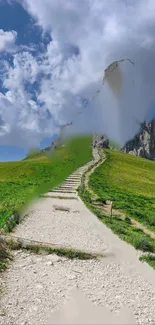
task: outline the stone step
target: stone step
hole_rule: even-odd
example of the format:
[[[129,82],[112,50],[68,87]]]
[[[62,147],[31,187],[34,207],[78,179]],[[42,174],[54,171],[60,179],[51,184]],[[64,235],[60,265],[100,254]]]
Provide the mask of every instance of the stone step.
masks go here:
[[[70,183],[64,183],[60,186],[64,186],[71,187],[69,186],[76,187],[80,186],[80,183],[74,183],[68,182]]]
[[[66,180],[71,179],[76,180],[80,180],[82,178],[78,176],[70,176],[65,179]]]
[[[75,190],[71,190],[59,189],[55,189],[57,190],[52,190],[51,193],[53,192],[56,193],[75,193],[76,195],[76,191]]]
[[[80,186],[81,182],[81,177],[83,174],[88,168],[91,164],[92,163],[89,163],[83,167],[81,167],[70,175],[65,180],[59,187],[54,190],[49,191],[50,193],[57,194],[62,193],[66,194],[69,193],[73,194],[77,194],[76,189]]]
[[[65,198],[72,196],[73,198],[77,198],[77,190],[81,183],[81,178],[84,172],[86,172],[88,168],[92,165],[92,161],[90,161],[90,162],[83,166],[78,169],[66,178],[62,184],[57,188],[54,190],[49,190],[48,195],[46,196],[51,197],[53,196],[56,197],[62,196],[60,197],[67,197]]]
[[[67,182],[75,184],[79,184],[81,180],[75,179],[77,180],[71,179],[67,179],[63,182],[65,183],[69,183]]]
[[[65,179],[65,180],[70,179],[76,179],[74,180],[79,179],[82,177],[78,175],[70,175],[70,176]]]
[[[67,181],[73,182],[77,182],[77,183],[81,181],[81,177],[79,178],[75,178],[77,179],[71,178],[65,179],[64,182],[69,182]]]
[[[75,174],[71,176],[73,177],[77,177],[82,178],[80,177],[84,174],[82,173],[78,174]]]
[[[64,183],[60,186],[59,187],[59,188],[63,186],[64,187],[75,187],[79,186],[79,184],[65,183]]]
[[[65,183],[61,184],[58,188],[63,187],[61,186],[66,187],[64,186],[69,187],[73,187],[80,186],[72,183],[68,183],[64,184]]]
[[[54,192],[49,192],[43,195],[42,196],[42,197],[51,198],[56,198],[61,199],[59,198],[64,199],[75,199],[77,200],[78,198],[77,193],[70,193]]]
[[[75,180],[80,180],[81,178],[81,176],[77,175],[78,176],[74,175],[71,175],[64,180],[72,179]]]
[[[58,187],[59,188],[64,187],[69,188],[73,188],[74,186],[74,188],[80,185],[70,184],[63,184]]]
[[[66,190],[67,193],[68,189],[70,191],[71,190],[72,191],[76,191],[76,188],[74,187],[61,187],[57,189],[60,190]]]

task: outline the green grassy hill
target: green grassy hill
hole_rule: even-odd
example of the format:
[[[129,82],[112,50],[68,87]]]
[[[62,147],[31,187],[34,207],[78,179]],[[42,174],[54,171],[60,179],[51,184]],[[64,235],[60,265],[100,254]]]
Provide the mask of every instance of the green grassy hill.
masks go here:
[[[90,177],[89,184],[95,194],[96,193],[101,202],[105,202],[107,200],[113,200],[113,208],[121,212],[118,215],[112,218],[106,216],[104,212],[96,207],[91,202],[91,197],[89,193],[83,189],[81,189],[81,196],[87,205],[101,220],[104,223],[116,234],[122,239],[134,246],[135,248],[147,253],[147,256],[143,255],[140,259],[148,263],[155,268],[155,255],[148,255],[151,253],[155,253],[155,241],[154,237],[155,229],[155,162],[120,152],[106,149],[104,151],[106,155],[106,161],[100,165]],[[144,226],[142,230],[139,226],[135,227],[131,221],[136,220]],[[120,218],[121,213],[123,213],[125,218]],[[150,235],[150,229],[152,235]]]
[[[114,204],[113,205],[114,208],[124,211],[126,215],[135,219],[142,223],[147,227],[154,231],[155,231],[155,162],[138,157],[127,154],[117,151],[106,150],[106,161],[98,167],[92,175],[90,179],[90,185],[99,196],[102,200],[112,200]]]
[[[16,211],[20,210],[33,196],[41,194],[57,186],[72,172],[90,160],[92,156],[91,147],[92,136],[82,136],[80,137],[75,137],[65,143],[65,146],[56,148],[50,159],[46,155],[42,153],[33,157],[28,158],[22,161],[10,162],[1,162],[0,165],[0,227],[3,227],[9,217]]]

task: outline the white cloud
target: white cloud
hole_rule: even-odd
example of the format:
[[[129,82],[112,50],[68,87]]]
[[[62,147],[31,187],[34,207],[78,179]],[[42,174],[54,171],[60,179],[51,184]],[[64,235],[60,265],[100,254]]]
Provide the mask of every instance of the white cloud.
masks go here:
[[[154,0],[147,1],[147,6],[145,0],[133,1],[112,1],[110,7],[107,0],[100,1],[86,0],[82,2],[78,0],[54,1],[56,0],[37,1],[37,6],[35,0],[25,0],[24,3],[29,13],[33,15],[44,30],[48,29],[51,33],[54,41],[49,44],[46,55],[46,69],[52,71],[50,77],[46,78],[41,81],[41,85],[39,97],[51,110],[57,112],[57,118],[62,119],[62,115],[68,117],[73,115],[77,108],[75,104],[76,96],[85,95],[91,95],[97,88],[103,76],[103,72],[106,66],[112,61],[125,57],[129,57],[137,63],[135,69],[126,64],[122,65],[124,71],[125,79],[123,93],[119,102],[115,100],[106,87],[104,88],[100,97],[88,108],[89,112],[85,117],[85,125],[89,125],[92,131],[106,132],[110,136],[114,137],[122,144],[131,137],[138,131],[138,127],[135,118],[142,121],[145,118],[150,101],[154,98],[155,72],[155,68],[152,69],[154,58],[155,42],[154,44],[155,21],[155,5]],[[79,49],[79,56],[68,56],[66,44],[69,44]],[[92,122],[96,115],[96,123]]]
[[[17,36],[17,32],[13,30],[11,31],[5,31],[2,29],[0,29],[0,52],[2,52],[7,51],[5,52],[10,52],[14,51],[15,47],[15,44]]]
[[[8,91],[5,96],[0,93],[0,144],[10,145],[14,145],[26,147],[30,147],[39,146],[39,143],[43,137],[49,136],[53,132],[54,134],[57,130],[50,120],[47,119],[46,115],[44,110],[40,111],[40,108],[33,100],[29,99],[29,95],[25,92],[21,92],[17,92],[16,97],[13,91]]]
[[[33,85],[37,78],[37,74],[39,73],[39,67],[36,60],[32,56],[32,55],[26,52],[14,54],[13,66],[11,67],[7,65],[6,70],[4,76],[3,87],[8,89],[5,94],[0,93],[0,115],[2,118],[0,121],[1,130],[0,144],[9,144],[30,147],[38,145],[41,140],[44,136],[49,136],[52,132],[55,133],[56,129],[52,123],[52,122],[47,119],[46,109],[37,104],[37,100],[35,101],[32,99],[36,92],[27,91],[26,86]]]
[[[82,105],[81,98],[90,96],[100,87],[104,69],[113,61],[127,56],[137,63],[134,68],[128,63],[122,63],[122,68],[124,79],[122,94],[119,100],[114,97],[107,86],[103,87],[101,95],[83,111],[83,115],[79,116],[75,124],[75,129],[81,132],[86,131],[105,133],[114,138],[122,144],[138,131],[135,118],[142,121],[145,117],[150,103],[154,98],[155,76],[154,54],[155,50],[154,34],[155,30],[155,0],[139,0],[135,1],[121,0],[108,2],[107,0],[86,0],[82,1],[76,0],[23,0],[23,5],[42,27],[44,32],[48,31],[53,36],[44,53],[38,53],[37,58],[26,51],[14,54],[13,65],[6,68],[2,84],[8,89],[4,97],[8,101],[14,116],[18,116],[18,124],[26,136],[33,131],[39,139],[45,133],[54,134],[56,125],[69,121],[76,116],[76,113]],[[37,87],[34,92],[35,96],[30,93],[37,81]],[[6,123],[10,125],[9,118],[5,116]],[[52,119],[48,116],[47,111],[51,113]],[[51,128],[48,126],[52,123]]]
[[[13,62],[13,67],[8,67],[7,72],[6,70],[5,78],[3,83],[4,87],[8,88],[9,89],[18,88],[18,89],[23,86],[26,82],[30,84],[32,84],[35,82],[37,75],[39,72],[39,67],[36,60],[35,59],[30,53],[26,52],[21,52],[23,53],[17,53],[14,55]]]

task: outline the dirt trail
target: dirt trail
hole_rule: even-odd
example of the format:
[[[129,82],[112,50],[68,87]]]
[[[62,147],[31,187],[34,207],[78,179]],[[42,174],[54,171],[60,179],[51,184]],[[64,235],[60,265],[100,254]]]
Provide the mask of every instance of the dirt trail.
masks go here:
[[[1,301],[0,324],[5,325],[31,325],[54,324],[56,320],[58,324],[63,323],[62,319],[52,318],[53,313],[62,308],[71,295],[70,291],[76,287],[89,301],[94,306],[106,307],[110,313],[109,318],[113,316],[114,324],[119,324],[117,316],[123,307],[129,308],[130,314],[134,317],[136,324],[155,324],[155,314],[154,310],[155,302],[155,271],[148,265],[139,261],[138,256],[138,252],[131,246],[121,240],[97,218],[94,214],[89,211],[78,196],[76,191],[78,184],[80,184],[82,174],[87,168],[99,161],[98,153],[94,149],[94,160],[90,163],[70,176],[61,187],[58,191],[48,193],[47,196],[33,203],[26,213],[28,214],[20,225],[16,227],[13,235],[25,238],[29,240],[34,240],[57,245],[62,245],[73,249],[88,250],[92,253],[98,251],[106,256],[97,260],[93,259],[87,260],[70,259],[51,254],[43,255],[39,255],[21,250],[14,252],[14,259],[9,268],[3,275],[1,279],[1,283],[3,290],[1,296]],[[70,323],[75,324],[76,320],[76,315],[70,307]],[[87,324],[92,322],[92,316],[88,315]],[[102,314],[100,323],[105,324]],[[83,312],[78,304],[79,314]],[[129,317],[125,322],[129,324]],[[79,324],[84,322],[80,319]],[[125,324],[124,320],[121,324]]]

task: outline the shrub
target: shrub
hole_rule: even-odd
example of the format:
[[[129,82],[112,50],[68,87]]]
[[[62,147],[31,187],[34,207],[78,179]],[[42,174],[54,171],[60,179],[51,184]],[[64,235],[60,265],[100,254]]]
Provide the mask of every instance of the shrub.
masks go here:
[[[19,224],[20,218],[20,214],[16,211],[15,210],[14,214],[11,215],[6,222],[4,227],[2,228],[7,232],[11,232],[12,230],[15,226],[15,225]]]
[[[113,230],[115,233],[125,235],[127,233],[127,229],[126,228],[123,224],[119,223],[115,223],[115,225],[114,223],[112,227],[113,229]]]
[[[132,223],[130,218],[128,217],[126,217],[125,220],[126,223],[131,225]]]
[[[151,215],[151,216],[146,217],[146,219],[149,225],[151,226],[155,226],[155,216]]]
[[[7,265],[9,259],[11,259],[11,256],[6,245],[3,241],[3,240],[0,239],[0,272],[1,272],[6,269]]]
[[[143,261],[147,263],[152,267],[155,269],[155,256],[153,256],[149,254],[147,255],[143,255],[139,258],[141,262],[142,261],[143,263]]]
[[[133,228],[132,231],[136,233],[141,233],[142,234],[143,233],[144,235],[144,231],[142,229],[138,228]]]
[[[145,236],[140,236],[136,238],[135,238],[134,242],[134,246],[135,248],[143,251],[154,252],[154,247],[150,240],[150,239]]]

